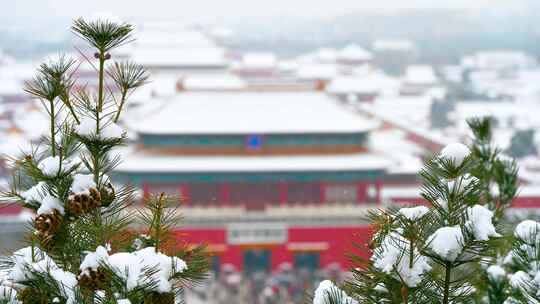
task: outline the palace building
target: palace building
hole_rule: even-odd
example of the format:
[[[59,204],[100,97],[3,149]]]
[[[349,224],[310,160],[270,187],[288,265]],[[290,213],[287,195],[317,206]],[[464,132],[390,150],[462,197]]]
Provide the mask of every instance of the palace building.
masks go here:
[[[367,227],[362,218],[368,208],[381,202],[381,179],[392,162],[370,150],[368,144],[369,133],[380,125],[375,121],[361,116],[345,108],[330,96],[320,92],[236,92],[184,92],[166,100],[151,100],[153,110],[130,117],[138,117],[128,123],[129,129],[137,133],[135,143],[123,153],[123,161],[116,170],[116,180],[131,183],[143,189],[144,194],[164,192],[181,194],[184,199],[181,210],[186,220],[182,232],[188,232],[187,239],[194,242],[205,241],[216,254],[216,263],[229,263],[247,271],[255,267],[273,269],[283,262],[309,264],[311,268],[322,267],[337,260],[345,266],[346,260],[345,253],[351,249],[352,237],[361,242],[368,238]]]

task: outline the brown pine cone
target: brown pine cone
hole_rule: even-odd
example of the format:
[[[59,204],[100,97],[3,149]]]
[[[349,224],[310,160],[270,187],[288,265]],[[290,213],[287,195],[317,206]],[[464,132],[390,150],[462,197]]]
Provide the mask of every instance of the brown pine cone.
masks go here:
[[[110,276],[106,270],[101,267],[98,267],[97,270],[90,269],[86,269],[86,271],[77,277],[80,286],[87,289],[92,290],[98,290],[103,289],[107,286],[110,281]]]
[[[101,206],[101,195],[99,191],[94,188],[90,188],[88,193],[83,193],[73,194],[69,196],[68,201],[67,208],[72,214],[76,215],[80,215],[88,212]]]
[[[163,293],[153,292],[147,296],[146,297],[144,301],[144,304],[174,304],[175,302],[175,297],[174,293],[168,292],[170,293]]]
[[[62,221],[62,216],[58,210],[54,209],[52,213],[47,213],[39,215],[35,218],[34,223],[36,230],[41,234],[48,234],[52,235],[56,233],[59,228]]]
[[[39,234],[38,232],[39,241],[42,248],[48,251],[52,249],[54,247],[55,241],[55,235],[53,234]]]
[[[99,191],[95,188],[89,188],[90,196],[89,204],[92,209],[97,208],[101,206],[101,195]]]
[[[62,222],[62,216],[58,210],[54,209],[52,213],[48,213],[42,214],[36,217],[34,221],[34,225],[41,245],[46,249],[50,249],[54,244],[54,240],[56,233],[59,229]]]
[[[107,183],[100,191],[101,197],[101,205],[105,207],[109,206],[114,200],[116,196],[115,190],[111,183]]]
[[[48,297],[37,290],[33,288],[24,288],[17,293],[17,299],[23,303],[24,304],[45,304],[49,303],[48,298]]]
[[[70,213],[76,215],[80,215],[84,213],[84,209],[82,203],[81,203],[79,198],[74,198],[77,196],[70,196],[68,199],[67,208]]]

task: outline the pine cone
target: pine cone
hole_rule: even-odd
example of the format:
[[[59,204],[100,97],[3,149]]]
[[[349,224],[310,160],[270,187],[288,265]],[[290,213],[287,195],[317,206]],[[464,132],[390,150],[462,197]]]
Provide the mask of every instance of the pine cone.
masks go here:
[[[168,292],[170,293],[163,293],[153,292],[147,296],[146,297],[144,301],[144,304],[174,304],[175,302],[175,297],[174,293]]]
[[[58,210],[54,209],[52,213],[41,214],[35,218],[34,223],[36,229],[40,234],[47,235],[52,235],[56,233],[59,228],[62,221],[62,216]]]
[[[89,188],[89,194],[85,193],[72,194],[68,198],[67,208],[69,212],[75,215],[81,215],[88,212],[101,206],[101,195],[98,190],[94,188]]]
[[[33,288],[25,288],[17,292],[17,299],[23,303],[24,304],[47,304],[49,303],[48,298],[47,296],[41,293],[37,290]]]
[[[107,286],[110,281],[110,276],[108,272],[104,269],[102,267],[98,267],[97,270],[87,269],[77,278],[80,286],[86,289],[93,290],[98,290],[103,289]]]
[[[101,202],[102,206],[106,207],[110,205],[114,200],[116,196],[115,190],[111,183],[107,183],[100,191],[101,197]]]
[[[54,244],[54,238],[56,233],[59,229],[62,221],[62,216],[58,210],[54,209],[52,213],[48,213],[42,214],[36,217],[34,221],[34,225],[36,229],[39,240],[41,244],[44,248],[51,248]]]
[[[89,189],[90,195],[90,199],[91,197],[90,203],[90,207],[93,208],[97,208],[101,206],[101,202],[102,198],[100,192],[95,188],[91,188]]]
[[[67,210],[72,214],[76,215],[80,215],[84,213],[84,209],[79,195],[70,195],[68,198],[67,206]]]

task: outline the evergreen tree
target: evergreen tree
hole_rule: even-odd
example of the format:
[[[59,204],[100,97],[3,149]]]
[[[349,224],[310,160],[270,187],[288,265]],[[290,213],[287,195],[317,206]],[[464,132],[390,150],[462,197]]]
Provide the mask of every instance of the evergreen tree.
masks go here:
[[[503,213],[517,193],[517,168],[515,162],[500,155],[500,151],[491,145],[491,119],[485,118],[468,121],[475,137],[470,148],[460,144],[452,144],[444,148],[439,155],[428,161],[420,174],[423,180],[422,195],[429,206],[417,206],[398,209],[378,210],[369,213],[375,232],[368,246],[374,253],[369,261],[364,261],[357,257],[352,257],[360,267],[352,270],[353,278],[343,285],[344,292],[330,282],[323,283],[315,293],[314,304],[351,303],[477,303],[479,294],[507,298],[493,290],[502,290],[506,293],[506,283],[496,280],[494,268],[484,271],[480,266],[492,262],[502,251],[504,240],[495,228]],[[486,284],[488,278],[495,284]]]
[[[98,79],[97,91],[77,85],[74,76],[79,63],[63,55],[56,60],[49,60],[40,66],[34,79],[26,84],[25,91],[40,101],[50,118],[49,135],[29,153],[13,159],[13,176],[11,186],[2,194],[5,200],[18,203],[36,212],[27,239],[28,245],[0,262],[0,270],[8,273],[0,288],[0,303],[146,303],[177,303],[186,284],[203,279],[208,265],[202,247],[190,248],[177,245],[172,229],[177,226],[179,218],[175,207],[181,200],[161,194],[145,201],[146,208],[140,211],[133,205],[135,200],[134,189],[130,186],[116,186],[110,178],[112,171],[121,160],[111,152],[125,142],[125,132],[117,125],[129,95],[147,81],[148,74],[142,67],[132,62],[110,63],[113,50],[131,41],[133,27],[128,24],[101,18],[86,20],[81,18],[74,21],[72,31],[95,50],[94,58],[86,58],[95,69]],[[105,83],[112,83],[114,87],[108,87]]]
[[[468,120],[468,124],[473,134],[473,138],[471,146],[473,165],[471,171],[472,175],[478,178],[481,190],[481,202],[488,208],[495,213],[495,219],[498,220],[502,219],[504,212],[509,206],[518,193],[518,170],[515,160],[502,154],[502,151],[493,145],[492,141],[493,119],[488,117],[478,119],[476,118]]]
[[[505,217],[505,211],[517,195],[518,189],[517,165],[515,160],[501,154],[501,151],[492,144],[492,131],[493,119],[489,118],[469,119],[468,123],[474,135],[471,148],[475,164],[470,172],[479,180],[481,188],[481,202],[494,213],[493,221],[501,226],[500,231],[504,234],[504,238],[499,239],[494,248],[495,254],[490,261],[476,267],[481,276],[475,286],[477,302],[481,303],[500,304],[504,303],[508,297],[509,291],[509,282],[502,264],[503,258],[509,252],[512,237]]]

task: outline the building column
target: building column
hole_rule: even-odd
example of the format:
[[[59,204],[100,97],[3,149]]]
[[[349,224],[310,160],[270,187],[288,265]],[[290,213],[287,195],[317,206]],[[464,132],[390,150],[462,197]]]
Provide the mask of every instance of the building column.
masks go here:
[[[186,204],[184,205],[189,205],[190,201],[189,194],[189,188],[187,184],[180,184],[180,189],[181,203]]]
[[[230,185],[227,183],[225,182],[220,184],[220,201],[219,199],[220,206],[224,206],[229,204],[230,202]]]
[[[282,181],[280,181],[279,184],[279,205],[283,207],[284,206],[285,206],[288,200],[288,185],[286,182]]]
[[[378,205],[382,204],[382,183],[381,179],[376,179],[375,183],[376,193],[376,202]]]
[[[326,200],[326,183],[323,181],[321,181],[319,185],[319,196],[320,202],[321,204],[325,204]]]
[[[368,184],[367,184],[364,182],[358,182],[357,184],[356,193],[357,191],[356,195],[357,203],[361,204],[365,204],[367,201],[367,194]]]
[[[145,200],[149,198],[150,194],[149,190],[149,186],[147,182],[143,182],[142,187],[143,192],[143,196],[142,199]]]

